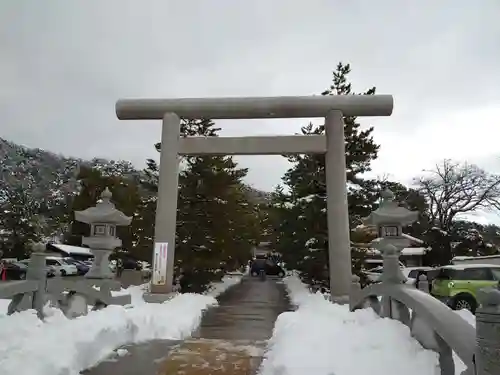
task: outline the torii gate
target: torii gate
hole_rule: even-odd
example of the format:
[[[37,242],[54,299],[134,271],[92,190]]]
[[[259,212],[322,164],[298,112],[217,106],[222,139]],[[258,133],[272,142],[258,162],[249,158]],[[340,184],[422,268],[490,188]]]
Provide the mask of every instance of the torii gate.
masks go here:
[[[346,164],[343,116],[391,116],[393,108],[393,97],[389,95],[347,95],[343,96],[263,97],[175,99],[123,99],[116,102],[116,115],[121,120],[163,120],[157,208],[155,227],[155,252],[153,268],[157,270],[152,280],[150,294],[144,298],[151,302],[163,302],[172,291],[174,265],[179,163],[178,155],[272,155],[312,153],[325,154],[327,201],[329,268],[331,294],[333,299],[344,302],[348,295],[352,277],[346,178]],[[314,135],[227,137],[180,137],[180,119],[253,119],[276,118],[314,118],[325,117],[325,135]]]

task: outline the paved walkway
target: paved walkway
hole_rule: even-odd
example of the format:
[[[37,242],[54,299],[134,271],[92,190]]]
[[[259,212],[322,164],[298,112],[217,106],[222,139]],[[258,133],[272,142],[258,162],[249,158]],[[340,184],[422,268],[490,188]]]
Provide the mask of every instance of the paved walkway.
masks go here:
[[[193,336],[208,339],[243,340],[266,340],[271,337],[275,321],[279,314],[289,309],[288,298],[283,284],[270,278],[265,281],[255,278],[247,277],[238,285],[230,289],[219,298],[219,307],[208,311],[203,320],[198,330]]]
[[[181,341],[161,340],[154,340],[142,344],[126,346],[122,348],[126,350],[125,354],[121,357],[116,357],[110,358],[102,362],[95,367],[81,372],[82,375],[157,375],[163,362],[166,360],[171,350],[181,343]]]
[[[204,317],[200,326],[191,339],[181,342],[162,340],[153,341],[145,344],[126,347],[128,353],[122,357],[103,362],[94,368],[83,372],[87,375],[106,375],[110,374],[125,375],[172,375],[176,374],[191,375],[225,374],[238,375],[249,375],[254,374],[260,363],[267,339],[271,337],[275,321],[278,315],[289,309],[288,301],[284,285],[270,278],[265,281],[248,277],[243,279],[241,283],[231,288],[219,297],[219,306],[208,311]]]

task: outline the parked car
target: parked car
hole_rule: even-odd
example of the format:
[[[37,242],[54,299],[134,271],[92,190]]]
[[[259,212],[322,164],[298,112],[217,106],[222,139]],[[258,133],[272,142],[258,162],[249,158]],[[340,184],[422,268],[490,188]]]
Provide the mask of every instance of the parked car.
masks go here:
[[[495,287],[499,285],[500,279],[500,265],[484,264],[464,264],[460,265],[450,265],[441,267],[432,284],[432,295],[448,305],[455,310],[466,309],[474,313],[478,307],[477,294],[478,290],[488,287]]]
[[[81,276],[86,274],[89,271],[90,267],[82,262],[74,259],[70,257],[67,257],[63,258],[66,263],[71,264],[76,266],[77,270],[77,274]]]
[[[285,275],[285,270],[278,264],[270,260],[266,259],[254,259],[251,264],[250,269],[250,274],[255,277],[259,275],[263,269],[267,275],[273,276],[284,277]]]
[[[26,279],[27,270],[27,266],[24,264],[20,262],[16,261],[7,261],[9,262],[4,262],[4,269],[6,273],[6,279],[9,280],[22,280]]]
[[[430,283],[438,273],[437,269],[429,267],[401,267],[402,274],[406,279],[406,283],[417,287],[418,281],[419,276],[423,274],[427,276]],[[384,267],[380,266],[364,271],[364,273],[369,281],[373,283],[379,282],[383,272],[383,268]],[[428,288],[431,289],[431,286]]]
[[[425,267],[421,267],[406,267],[402,269],[403,274],[406,278],[406,283],[418,287],[419,278],[422,274],[426,276],[429,283],[429,293],[432,289],[432,282],[439,273],[439,268]]]
[[[139,261],[131,258],[125,258],[127,257],[123,258],[120,258],[122,262],[123,266],[123,269],[141,271],[143,267],[142,262]],[[109,261],[109,267],[112,272],[116,272],[117,263],[116,259]]]
[[[85,260],[80,262],[87,267],[88,267],[88,269],[89,271],[92,267],[93,261],[91,260]]]
[[[54,267],[55,270],[57,275],[63,276],[72,275],[77,275],[78,271],[77,267],[73,264],[69,264],[61,257],[46,257],[46,265]]]
[[[136,270],[140,271],[143,268],[141,262],[138,261],[134,259],[128,258],[126,258],[122,260],[123,262],[123,269]]]
[[[48,278],[53,277],[55,276],[57,272],[55,268],[55,267],[47,265],[46,268],[46,275]],[[25,259],[20,261],[18,261],[28,267],[29,265],[30,260],[29,259]]]

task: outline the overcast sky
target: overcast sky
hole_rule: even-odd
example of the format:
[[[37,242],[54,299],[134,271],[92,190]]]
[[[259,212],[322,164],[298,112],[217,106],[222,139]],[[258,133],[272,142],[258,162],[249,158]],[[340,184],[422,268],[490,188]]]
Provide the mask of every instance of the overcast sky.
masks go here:
[[[160,137],[160,122],[117,121],[114,111],[115,100],[125,97],[185,97],[303,95],[318,94],[330,85],[332,69],[340,61],[351,63],[353,88],[358,92],[375,85],[379,93],[395,95],[395,107],[393,117],[362,119],[363,126],[375,126],[374,138],[381,146],[379,158],[373,165],[373,175],[387,175],[404,183],[442,158],[453,158],[477,163],[492,171],[499,171],[500,109],[500,1],[496,0],[405,0],[319,0],[297,1],[284,0],[150,1],[101,0],[71,1],[16,0],[0,2],[0,137],[32,147],[39,147],[67,155],[89,158],[97,156],[130,160],[138,167],[143,167],[146,158],[156,157],[153,145]],[[270,190],[278,183],[287,166],[286,160],[277,156],[238,157],[242,166],[251,168],[247,181],[259,189]],[[294,134],[309,120],[219,121],[225,135]]]

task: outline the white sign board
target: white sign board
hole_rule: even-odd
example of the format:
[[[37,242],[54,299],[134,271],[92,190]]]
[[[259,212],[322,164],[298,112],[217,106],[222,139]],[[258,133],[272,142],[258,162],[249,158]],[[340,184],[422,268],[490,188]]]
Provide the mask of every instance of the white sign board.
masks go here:
[[[163,242],[161,243],[155,243],[154,250],[152,281],[154,285],[166,285],[167,270],[168,242]]]

